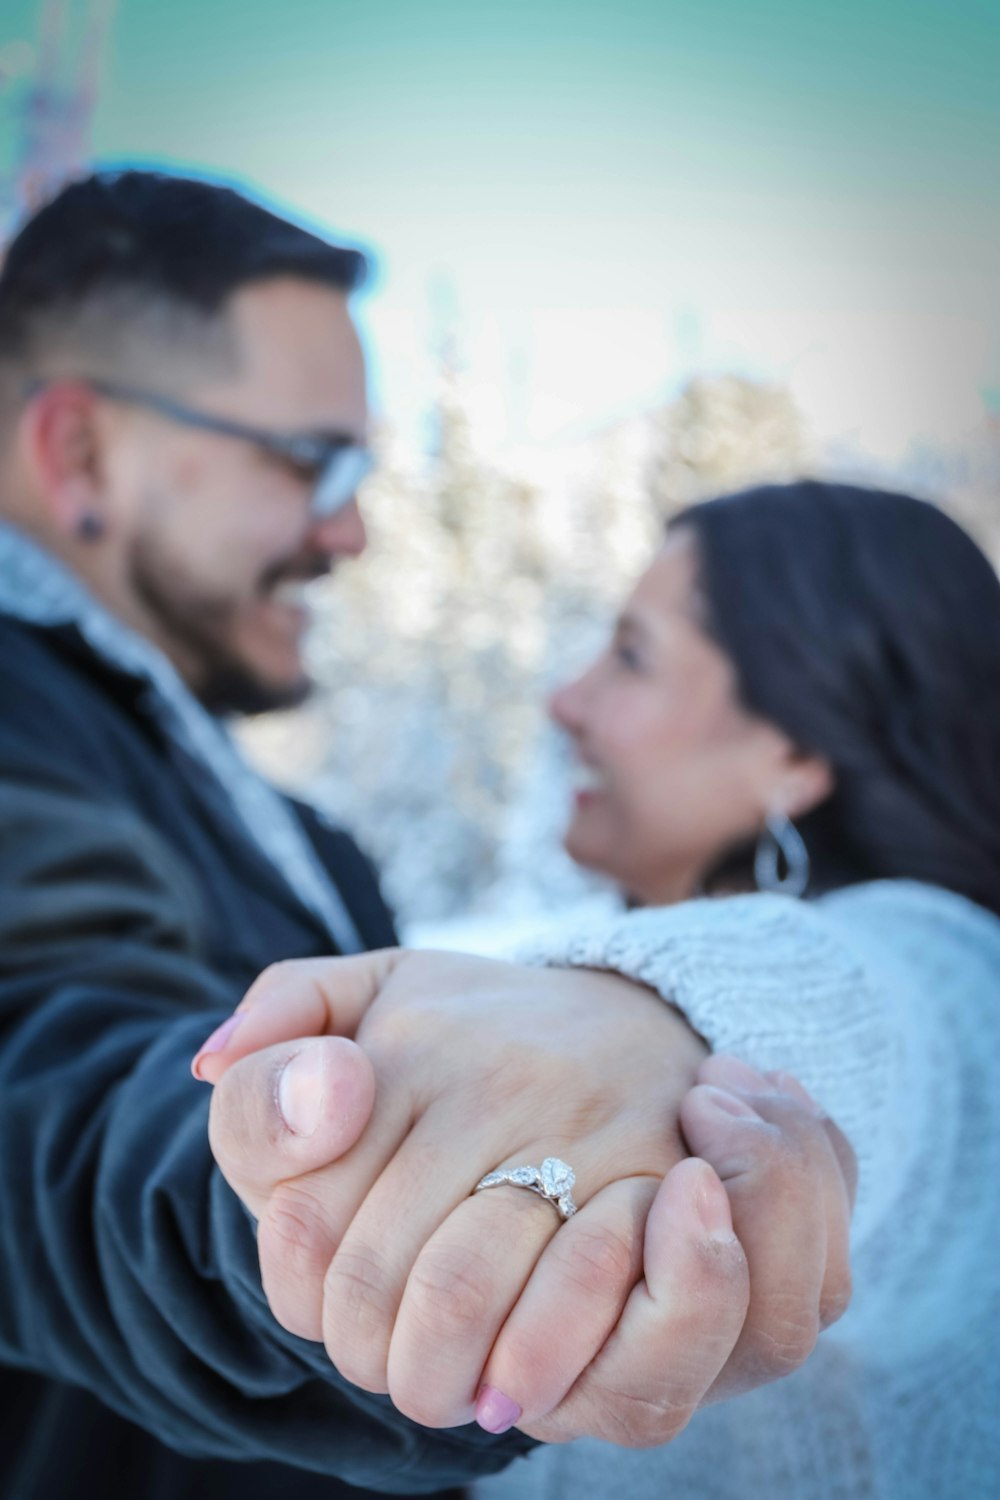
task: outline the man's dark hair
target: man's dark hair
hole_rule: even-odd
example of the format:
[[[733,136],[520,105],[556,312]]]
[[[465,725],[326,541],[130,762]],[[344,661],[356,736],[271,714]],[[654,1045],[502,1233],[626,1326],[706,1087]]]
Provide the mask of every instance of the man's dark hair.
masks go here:
[[[0,365],[33,372],[52,355],[63,359],[93,353],[120,366],[128,345],[166,346],[217,339],[226,302],[241,286],[287,274],[351,293],[365,279],[366,259],[359,250],[333,245],[226,186],[152,171],[127,170],[93,175],[68,185],[28,220],[10,244],[0,272]]]
[[[936,506],[909,496],[841,484],[808,481],[784,486],[766,486],[692,507],[672,524],[694,532],[707,626],[734,665],[745,705],[782,729],[801,749],[821,754],[832,765],[837,782],[833,794],[797,824],[810,854],[813,892],[877,878],[909,878],[950,888],[1000,914],[1000,579],[969,536]],[[735,875],[736,857],[716,878]]]

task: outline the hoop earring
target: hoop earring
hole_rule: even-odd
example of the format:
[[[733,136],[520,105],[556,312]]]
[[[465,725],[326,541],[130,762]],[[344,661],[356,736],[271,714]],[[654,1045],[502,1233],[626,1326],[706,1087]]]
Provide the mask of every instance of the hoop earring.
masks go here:
[[[808,885],[810,874],[809,855],[801,836],[790,820],[782,813],[769,813],[755,850],[754,865],[755,882],[759,891],[786,895],[793,898],[801,897]],[[785,870],[784,877],[779,872],[779,857],[784,860]]]

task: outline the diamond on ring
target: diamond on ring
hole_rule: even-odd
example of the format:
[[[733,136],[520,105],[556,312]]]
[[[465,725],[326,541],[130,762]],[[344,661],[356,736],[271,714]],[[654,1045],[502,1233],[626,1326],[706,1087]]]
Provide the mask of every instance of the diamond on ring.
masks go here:
[[[572,1189],[575,1183],[575,1173],[570,1166],[559,1158],[549,1157],[542,1162],[541,1168],[530,1166],[520,1166],[508,1169],[499,1168],[485,1175],[476,1185],[474,1192],[502,1185],[512,1185],[526,1188],[553,1204],[564,1221],[578,1211],[572,1196]]]

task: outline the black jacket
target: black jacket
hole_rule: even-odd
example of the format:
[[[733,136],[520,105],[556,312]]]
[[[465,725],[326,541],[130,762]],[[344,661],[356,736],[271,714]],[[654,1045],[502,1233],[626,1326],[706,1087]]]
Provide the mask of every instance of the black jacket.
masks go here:
[[[213,1164],[206,1137],[209,1091],[190,1077],[190,1058],[263,967],[277,959],[329,952],[329,938],[249,838],[213,779],[169,743],[144,711],[142,685],[103,664],[72,627],[40,628],[0,615],[0,1491],[4,1500],[88,1500],[119,1492],[151,1500],[257,1500],[288,1493],[301,1500],[355,1493],[328,1476],[386,1493],[430,1493],[495,1470],[532,1444],[518,1433],[491,1439],[474,1426],[432,1434],[405,1420],[388,1401],[348,1387],[331,1367],[322,1347],[286,1333],[269,1313],[260,1285],[252,1221]],[[371,867],[350,839],[296,803],[299,816],[369,946],[390,945],[395,935]]]

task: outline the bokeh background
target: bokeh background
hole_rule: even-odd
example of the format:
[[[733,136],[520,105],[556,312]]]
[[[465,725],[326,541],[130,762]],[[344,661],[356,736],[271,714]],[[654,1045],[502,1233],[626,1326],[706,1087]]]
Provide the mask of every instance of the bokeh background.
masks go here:
[[[950,507],[1000,559],[1000,4],[995,0],[770,0],[508,0],[508,4],[426,0],[4,0],[0,9],[0,234],[65,176],[93,163],[167,166],[232,181],[308,223],[373,251],[377,271],[357,308],[369,350],[382,468],[364,495],[373,541],[367,557],[317,586],[312,655],[319,690],[306,709],[247,727],[248,748],[270,774],[317,799],[377,853],[402,916],[425,934],[463,912],[512,927],[565,903],[602,897],[560,854],[558,834],[568,806],[563,748],[544,722],[544,693],[588,654],[653,547],[662,519],[697,497],[763,478],[813,473],[902,485]]]

